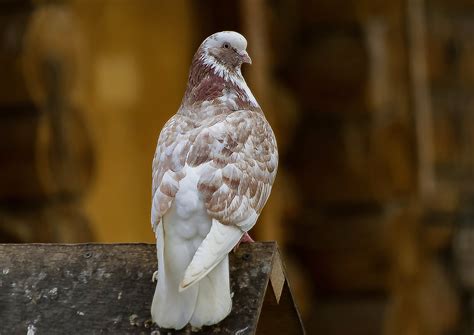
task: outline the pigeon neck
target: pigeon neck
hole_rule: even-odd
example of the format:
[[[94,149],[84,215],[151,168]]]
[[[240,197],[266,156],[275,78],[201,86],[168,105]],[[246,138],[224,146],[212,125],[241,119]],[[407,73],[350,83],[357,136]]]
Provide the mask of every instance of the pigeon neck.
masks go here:
[[[260,110],[258,103],[248,87],[240,71],[240,67],[232,70],[214,60],[211,56],[206,55],[203,51],[198,51],[193,59],[189,75],[186,92],[183,101],[183,105],[192,106],[205,102],[221,102],[229,100],[229,109],[234,110],[246,109],[253,110]]]

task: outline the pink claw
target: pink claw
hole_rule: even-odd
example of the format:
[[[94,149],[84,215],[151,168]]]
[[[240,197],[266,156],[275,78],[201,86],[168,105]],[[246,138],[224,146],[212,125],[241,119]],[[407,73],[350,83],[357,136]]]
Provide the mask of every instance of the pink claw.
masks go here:
[[[242,236],[240,240],[234,248],[233,251],[236,252],[241,242],[242,243],[251,243],[255,242],[246,231],[243,236]]]

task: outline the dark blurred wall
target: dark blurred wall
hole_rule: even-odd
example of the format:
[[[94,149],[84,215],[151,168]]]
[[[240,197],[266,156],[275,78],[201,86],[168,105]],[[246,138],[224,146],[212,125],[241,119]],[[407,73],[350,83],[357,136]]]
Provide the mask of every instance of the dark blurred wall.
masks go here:
[[[472,250],[466,246],[472,239],[472,218],[465,211],[470,207],[472,176],[472,79],[472,55],[474,24],[474,7],[472,2],[374,1],[304,1],[293,4],[280,0],[274,9],[276,74],[291,88],[300,109],[298,126],[283,162],[291,172],[300,199],[297,213],[287,223],[287,250],[298,257],[305,270],[303,276],[312,276],[315,301],[307,315],[310,332],[317,334],[437,334],[466,333],[472,324],[472,272],[465,269],[472,265]]]
[[[81,108],[72,100],[72,88],[75,84],[80,67],[78,36],[68,15],[57,10],[50,10],[52,20],[45,22],[45,16],[28,1],[8,1],[0,3],[0,65],[1,69],[0,98],[0,240],[4,242],[70,242],[91,240],[93,235],[86,216],[80,205],[82,195],[89,188],[94,163],[92,146]],[[70,38],[68,45],[57,42]]]

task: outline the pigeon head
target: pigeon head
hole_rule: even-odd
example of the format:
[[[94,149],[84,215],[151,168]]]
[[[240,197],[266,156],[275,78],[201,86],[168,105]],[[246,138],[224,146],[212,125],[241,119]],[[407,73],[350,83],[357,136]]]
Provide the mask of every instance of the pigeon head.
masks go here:
[[[247,63],[251,64],[251,59],[246,51],[247,43],[246,39],[239,33],[231,31],[222,31],[214,34],[205,39],[201,46],[204,55],[203,55],[207,63],[214,63],[216,67],[224,66],[227,70],[232,72],[239,71],[242,64]]]
[[[241,64],[252,62],[246,50],[247,42],[245,38],[239,33],[230,31],[222,31],[214,34],[205,39],[198,49],[193,58],[189,74],[187,88],[181,105],[185,106],[198,105],[203,102],[212,102],[216,105],[223,104],[229,109],[257,109],[259,106],[247,85],[241,73]]]

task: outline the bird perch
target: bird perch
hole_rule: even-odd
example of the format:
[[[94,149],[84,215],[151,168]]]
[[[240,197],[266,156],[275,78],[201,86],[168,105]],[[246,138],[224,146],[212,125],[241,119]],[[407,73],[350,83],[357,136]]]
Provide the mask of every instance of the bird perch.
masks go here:
[[[117,334],[123,333],[180,334],[190,334],[190,327],[176,332],[157,328],[152,322],[149,310],[155,285],[151,280],[156,264],[155,246],[150,244],[0,244],[0,334],[86,333],[91,334],[107,332]],[[231,254],[230,260],[231,284],[233,295],[233,306],[231,314],[219,324],[201,329],[197,334],[304,334],[304,330],[290,291],[276,243],[268,242],[241,245],[236,253]]]

